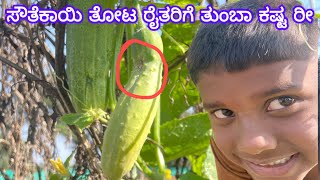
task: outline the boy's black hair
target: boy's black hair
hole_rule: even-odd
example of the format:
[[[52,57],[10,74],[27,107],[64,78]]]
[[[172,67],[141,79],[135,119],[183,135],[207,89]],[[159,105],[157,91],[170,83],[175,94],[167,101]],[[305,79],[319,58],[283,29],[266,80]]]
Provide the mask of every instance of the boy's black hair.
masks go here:
[[[226,6],[221,9],[249,9],[254,15],[253,21],[249,24],[239,23],[241,24],[230,24],[232,23],[223,24],[219,23],[215,24],[202,24],[199,29],[192,43],[188,53],[187,64],[192,80],[197,84],[199,73],[207,71],[214,72],[220,69],[229,72],[236,72],[244,70],[254,65],[267,64],[290,59],[301,60],[308,59],[312,56],[317,55],[317,51],[312,51],[307,44],[307,43],[315,50],[317,50],[318,38],[318,31],[317,22],[316,18],[312,24],[305,23],[300,26],[292,20],[292,11],[293,7],[301,4],[297,1],[293,0],[241,0],[238,2]],[[286,17],[288,18],[289,28],[286,30],[277,30],[274,24],[269,23],[265,24],[260,23],[257,18],[257,10],[263,8],[267,3],[272,8],[277,8],[282,4],[286,9]]]

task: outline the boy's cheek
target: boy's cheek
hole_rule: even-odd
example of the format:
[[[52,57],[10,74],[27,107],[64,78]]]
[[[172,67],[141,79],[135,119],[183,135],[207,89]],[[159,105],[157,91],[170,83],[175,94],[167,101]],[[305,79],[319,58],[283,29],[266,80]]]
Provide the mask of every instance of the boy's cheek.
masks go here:
[[[317,162],[318,158],[318,115],[315,113],[302,113],[294,117],[287,122],[289,123],[280,123],[277,132],[277,136],[278,142],[283,141],[289,146],[294,147],[298,151],[302,153],[311,161]]]
[[[237,159],[234,159],[234,156],[232,155],[235,147],[236,147],[236,132],[229,128],[224,127],[215,125],[211,119],[211,126],[213,134],[213,138],[217,146],[224,156],[228,158],[230,160],[237,164],[239,163]]]

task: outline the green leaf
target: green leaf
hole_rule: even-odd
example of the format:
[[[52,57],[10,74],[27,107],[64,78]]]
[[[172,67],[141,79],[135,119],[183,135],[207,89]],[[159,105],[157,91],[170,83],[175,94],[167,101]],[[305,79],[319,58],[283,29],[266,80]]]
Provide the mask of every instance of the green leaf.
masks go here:
[[[229,0],[227,3],[229,4],[238,2],[240,0]]]
[[[210,142],[211,130],[211,126],[208,117],[207,113],[202,113],[194,115],[181,119],[176,119],[168,122],[162,125],[160,129],[161,133],[161,145],[164,149],[163,153],[166,162],[185,156],[205,152]],[[144,160],[149,163],[154,164],[156,163],[156,159],[154,156],[154,149],[156,145],[149,141],[146,141],[141,152],[141,155]]]
[[[191,172],[189,172],[185,174],[180,177],[179,180],[207,180],[207,179],[197,175]]]
[[[124,60],[121,60],[120,65],[121,69],[120,70],[120,81],[123,86],[127,84],[129,78],[127,68],[128,68]],[[129,50],[128,52],[129,48],[131,51],[131,47],[128,47],[127,52],[128,54]]]
[[[52,180],[63,180],[63,177],[59,174],[50,174],[50,175],[49,179]]]
[[[70,114],[66,114],[60,117],[60,120],[68,124],[70,123],[70,124],[72,123],[77,119],[81,118],[83,115],[84,114],[78,113],[79,114],[72,113]]]
[[[315,13],[315,17],[320,19],[320,13]]]
[[[191,44],[192,40],[195,35],[200,24],[200,23],[201,22],[197,21],[193,24],[189,23],[177,24],[170,23],[163,26],[163,28],[174,40],[178,42],[180,46],[184,46],[182,47],[187,50],[189,45]],[[170,62],[179,56],[183,55],[184,53],[176,44],[172,42],[172,41],[169,37],[164,34],[163,33],[162,37],[164,48],[164,54],[167,61]]]
[[[162,124],[166,122],[171,120],[180,118],[181,114],[186,111],[190,107],[199,103],[200,101],[200,97],[198,92],[193,82],[189,79],[186,65],[185,63],[181,65],[181,70],[177,70],[170,73],[168,79],[167,85],[162,93],[161,98],[161,122]]]
[[[160,173],[156,171],[157,172],[153,172],[153,174],[149,175],[149,178],[153,180],[164,180],[165,179],[165,175]]]
[[[93,117],[86,113],[80,113],[76,114],[68,114],[64,115],[59,119],[65,123],[71,125],[75,125],[81,129],[81,130],[89,126],[93,123],[94,119]]]
[[[167,86],[162,93],[161,98],[161,123],[177,118],[190,107],[200,102],[200,97],[198,92],[195,86],[189,77],[184,57],[185,51],[188,50],[188,47],[192,40],[199,26],[199,22],[193,24],[188,23],[184,24],[167,24],[162,27],[166,31],[162,36],[164,47],[164,54],[168,63],[170,68],[169,70],[170,72],[168,78]],[[175,67],[171,64],[177,64],[177,62],[181,62]],[[179,45],[178,47],[177,42]]]
[[[194,5],[198,3],[201,3],[201,0],[165,0],[165,2],[172,5],[176,5],[180,6],[189,4],[193,4]]]
[[[68,157],[64,163],[64,166],[67,168],[69,168],[69,165],[72,158],[76,151],[76,149],[72,151],[72,152]]]
[[[151,2],[139,1],[139,4],[144,7],[150,5],[150,4],[154,5],[158,8],[162,8],[165,7],[165,6],[167,3]]]
[[[209,145],[206,152],[200,155],[192,155],[188,156],[188,158],[191,163],[192,167],[192,171],[196,173],[196,174],[200,176],[211,180],[215,180],[218,179],[217,172],[216,173],[215,159],[211,149],[211,146]]]

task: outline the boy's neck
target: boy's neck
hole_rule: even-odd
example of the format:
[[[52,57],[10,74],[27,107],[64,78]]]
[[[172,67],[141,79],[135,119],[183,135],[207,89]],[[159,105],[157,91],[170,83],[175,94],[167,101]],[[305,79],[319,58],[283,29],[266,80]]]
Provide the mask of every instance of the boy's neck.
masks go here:
[[[320,180],[318,165],[316,165],[307,175],[304,179],[305,180]]]

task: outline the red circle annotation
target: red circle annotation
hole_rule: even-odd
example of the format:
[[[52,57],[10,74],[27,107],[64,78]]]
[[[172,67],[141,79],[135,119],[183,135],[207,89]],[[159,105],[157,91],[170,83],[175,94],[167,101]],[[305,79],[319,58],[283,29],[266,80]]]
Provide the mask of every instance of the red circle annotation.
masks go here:
[[[168,64],[167,64],[164,56],[160,49],[153,45],[146,42],[142,41],[138,39],[130,39],[123,44],[118,55],[116,65],[116,82],[118,87],[122,92],[128,96],[135,98],[142,99],[152,99],[156,97],[162,93],[166,85],[167,80],[168,76]],[[125,89],[121,83],[120,78],[120,65],[121,59],[124,53],[128,47],[135,43],[136,43],[152,49],[156,51],[160,56],[163,64],[164,69],[164,73],[161,86],[160,88],[155,94],[151,95],[139,95],[129,92]]]

